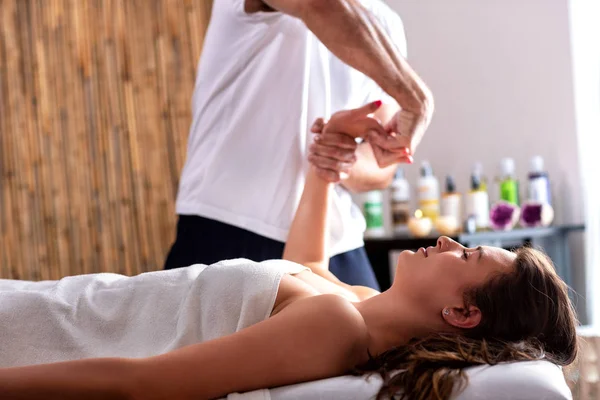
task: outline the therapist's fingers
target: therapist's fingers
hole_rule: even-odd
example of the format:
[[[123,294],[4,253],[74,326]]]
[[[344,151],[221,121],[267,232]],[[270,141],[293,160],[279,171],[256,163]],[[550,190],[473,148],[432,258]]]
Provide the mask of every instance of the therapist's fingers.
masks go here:
[[[391,135],[387,133],[381,134],[382,133],[374,130],[368,133],[367,138],[369,142],[391,152],[404,153],[411,151],[407,150],[411,148],[411,138],[403,134],[399,134]]]
[[[325,125],[325,122],[323,118],[317,118],[313,123],[311,127],[311,132],[314,133],[320,133],[322,132]]]
[[[318,168],[322,169],[326,169],[336,171],[339,173],[349,173],[355,161],[342,161],[327,157],[311,153],[308,158],[309,162]]]
[[[340,182],[344,175],[336,171],[326,169],[316,168],[316,174],[323,179],[328,182],[332,183],[336,183]]]
[[[375,144],[371,142],[372,150],[379,167],[382,168],[398,163],[402,163],[413,164],[413,158],[408,149],[404,148],[399,151],[390,151]]]
[[[356,140],[354,138],[342,133],[328,132],[324,134],[320,134],[316,135],[314,139],[316,143],[327,146],[332,146],[350,150],[352,151],[356,150],[357,146]]]
[[[338,161],[345,162],[355,162],[356,158],[355,151],[338,147],[332,146],[323,145],[318,143],[312,143],[309,148],[309,155],[316,155],[330,158]]]

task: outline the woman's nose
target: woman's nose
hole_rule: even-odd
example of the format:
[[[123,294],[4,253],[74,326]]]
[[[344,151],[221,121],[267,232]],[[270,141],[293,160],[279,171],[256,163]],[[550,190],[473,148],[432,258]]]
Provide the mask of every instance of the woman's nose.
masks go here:
[[[452,250],[458,246],[460,248],[460,244],[450,238],[446,236],[440,236],[437,241],[437,246],[440,252],[441,251],[447,251]]]
[[[445,249],[447,242],[448,238],[445,236],[440,236],[437,241],[437,247],[439,251],[443,251]]]

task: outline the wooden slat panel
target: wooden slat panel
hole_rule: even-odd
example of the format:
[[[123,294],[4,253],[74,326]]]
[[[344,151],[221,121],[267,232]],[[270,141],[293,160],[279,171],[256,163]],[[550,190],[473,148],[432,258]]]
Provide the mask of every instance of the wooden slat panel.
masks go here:
[[[0,278],[31,279],[53,279],[76,274],[109,271],[131,275],[161,268],[175,232],[175,198],[179,175],[185,159],[185,149],[190,121],[189,106],[194,85],[195,72],[210,12],[211,0],[1,0],[0,5]]]

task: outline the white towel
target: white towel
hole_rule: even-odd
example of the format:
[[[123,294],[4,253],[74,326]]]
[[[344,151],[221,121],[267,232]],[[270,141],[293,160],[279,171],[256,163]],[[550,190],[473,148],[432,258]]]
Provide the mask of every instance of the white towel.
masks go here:
[[[58,281],[35,282],[0,280],[0,367],[27,365],[95,357],[145,357],[164,353],[188,345],[231,334],[268,318],[272,310],[281,278],[285,273],[294,274],[307,268],[281,259],[257,263],[242,258],[210,265],[197,265],[175,270],[151,272],[132,277],[105,273],[68,277]]]

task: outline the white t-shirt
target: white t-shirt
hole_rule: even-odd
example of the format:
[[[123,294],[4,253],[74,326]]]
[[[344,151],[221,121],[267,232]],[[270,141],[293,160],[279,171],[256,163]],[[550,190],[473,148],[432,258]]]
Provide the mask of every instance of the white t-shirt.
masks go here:
[[[188,141],[187,159],[182,173],[175,211],[181,215],[198,215],[248,230],[281,242],[285,241],[302,192],[308,166],[307,149],[312,140],[310,126],[317,117],[328,117],[335,111],[357,107],[374,100],[392,101],[371,79],[337,59],[306,27],[301,20],[276,12],[244,13],[244,0],[220,0],[214,2],[211,19],[205,39],[192,101],[193,120]],[[363,246],[364,218],[347,191],[338,185],[332,197],[330,256]],[[406,44],[402,22],[396,13],[380,0],[363,0],[363,4],[379,19],[401,52],[406,55]]]

